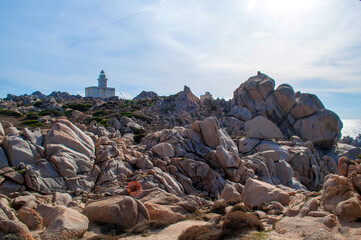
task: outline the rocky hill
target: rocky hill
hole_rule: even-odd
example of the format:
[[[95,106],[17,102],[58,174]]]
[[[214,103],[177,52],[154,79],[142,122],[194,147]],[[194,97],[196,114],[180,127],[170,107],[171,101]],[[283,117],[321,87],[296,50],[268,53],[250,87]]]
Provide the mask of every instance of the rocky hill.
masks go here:
[[[153,92],[142,92],[134,100],[85,98],[55,91],[48,96],[38,92],[31,95],[10,96],[0,101],[0,239],[119,239],[138,239],[137,235],[148,236],[148,239],[201,239],[233,239],[239,237],[250,239],[333,239],[356,239],[361,237],[361,168],[360,149],[353,139],[345,139],[340,143],[342,122],[336,114],[326,109],[319,98],[312,94],[296,92],[287,84],[280,85],[275,89],[275,81],[265,74],[260,73],[238,86],[230,101],[208,99],[201,101],[185,86],[183,91],[170,96],[159,96]]]

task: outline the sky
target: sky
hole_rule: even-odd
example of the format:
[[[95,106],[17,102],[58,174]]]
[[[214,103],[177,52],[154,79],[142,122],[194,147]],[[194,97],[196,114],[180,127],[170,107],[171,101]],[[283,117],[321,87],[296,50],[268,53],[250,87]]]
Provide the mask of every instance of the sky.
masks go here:
[[[83,95],[85,87],[96,86],[99,73],[103,68],[109,79],[108,86],[116,88],[117,95],[126,98],[133,98],[143,90],[154,91],[161,95],[169,95],[180,92],[185,84],[198,96],[209,90],[215,97],[230,99],[238,86],[260,70],[275,80],[277,85],[287,83],[293,86],[294,90],[316,94],[327,108],[335,112],[343,119],[361,118],[361,1],[357,0],[206,0],[102,0],[0,0],[0,97],[4,98],[9,93],[18,95],[31,93],[38,90],[46,94],[56,90]]]

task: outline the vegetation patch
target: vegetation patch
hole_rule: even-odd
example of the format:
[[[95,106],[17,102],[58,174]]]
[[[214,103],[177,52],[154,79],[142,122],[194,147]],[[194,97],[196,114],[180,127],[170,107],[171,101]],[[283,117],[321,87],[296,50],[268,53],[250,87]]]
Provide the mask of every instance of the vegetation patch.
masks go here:
[[[26,120],[22,122],[22,126],[23,125],[31,127],[39,127],[43,126],[43,124],[36,120]]]
[[[150,124],[152,121],[153,120],[149,117],[142,115],[136,114],[132,112],[124,112],[120,113],[121,116],[132,117],[145,121]]]
[[[98,116],[104,116],[109,114],[109,112],[105,110],[97,110],[99,111],[95,111],[93,114],[93,116],[97,117]]]
[[[133,137],[134,142],[139,143],[142,141],[140,140],[146,136],[146,133],[141,133],[139,134],[135,134]]]
[[[238,204],[232,207],[230,211],[231,212],[241,211],[242,212],[250,212],[250,209],[243,204],[239,203],[241,204]]]
[[[36,120],[40,117],[37,112],[31,112],[27,114],[25,119],[32,120]]]
[[[193,226],[183,231],[183,232],[178,238],[178,240],[220,240],[219,236],[219,232],[216,230],[212,229],[208,226]]]
[[[138,224],[128,231],[128,234],[132,235],[149,234],[150,232],[163,229],[169,226],[170,225],[175,223],[174,221],[162,220],[149,220],[151,221],[146,221],[138,223]]]
[[[239,211],[235,211],[227,214],[224,221],[222,225],[222,230],[220,236],[222,239],[234,237],[239,236],[239,235],[249,233],[247,232],[254,230],[261,231],[265,230],[262,224],[257,217],[251,214]]]
[[[68,104],[63,106],[64,109],[68,108],[72,108],[71,109],[80,111],[85,112],[89,110],[92,106],[92,104],[85,104],[75,103],[73,104]]]
[[[61,112],[53,110],[42,110],[39,114],[39,115],[44,116],[48,115],[53,116],[63,116],[63,114]]]
[[[4,109],[0,109],[0,115],[5,116],[21,117],[23,115],[20,113],[15,111]]]
[[[216,202],[215,202],[209,211],[209,212],[214,213],[220,214],[221,215],[225,215],[226,213],[226,207],[229,205],[225,202],[220,201]]]

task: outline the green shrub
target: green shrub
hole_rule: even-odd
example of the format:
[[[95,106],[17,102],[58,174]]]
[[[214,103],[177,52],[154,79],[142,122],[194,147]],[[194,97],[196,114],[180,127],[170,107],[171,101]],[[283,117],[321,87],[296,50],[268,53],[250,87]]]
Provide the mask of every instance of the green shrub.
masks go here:
[[[212,111],[213,111],[217,110],[217,106],[216,105],[212,105],[210,109]]]
[[[115,224],[107,223],[97,223],[100,227],[100,232],[103,234],[115,236],[118,235],[125,233],[125,229],[124,229],[119,226]]]
[[[39,114],[39,115],[44,116],[48,115],[55,116],[63,116],[63,114],[61,112],[53,110],[42,110]]]
[[[65,111],[64,115],[68,117],[70,117],[72,114],[73,110],[68,110],[66,111]]]
[[[227,214],[224,221],[222,225],[222,229],[221,236],[223,238],[237,237],[239,234],[243,234],[248,232],[252,230],[263,231],[264,229],[263,225],[262,224],[257,217],[251,214],[239,211],[234,211],[236,212],[231,212]]]
[[[140,129],[135,129],[134,132],[134,134],[139,134],[146,133],[146,130],[139,128]]]
[[[85,112],[89,110],[92,106],[92,104],[85,104],[76,103],[72,104],[68,104],[63,106],[63,108],[71,108],[71,109],[80,111]]]
[[[36,102],[34,103],[34,107],[39,107],[37,108],[42,107],[40,106],[44,103],[41,101]]]
[[[132,117],[136,117],[134,118],[139,119],[145,121],[150,124],[152,121],[153,120],[149,117],[142,115],[137,114],[130,112],[124,112],[120,113],[121,116]]]
[[[133,136],[134,142],[139,143],[140,143],[142,138],[146,136],[146,134],[144,133],[139,133],[141,134],[136,134]]]
[[[104,120],[104,118],[100,117],[94,117],[89,119],[89,123],[94,120],[98,123]]]
[[[22,125],[33,127],[40,127],[44,125],[36,120],[26,120],[22,122]]]
[[[26,116],[26,119],[31,120],[37,120],[40,116],[35,112],[30,112],[32,113],[28,113]]]
[[[9,116],[20,117],[23,115],[20,113],[15,111],[4,109],[0,109],[0,115],[5,116]]]
[[[106,123],[110,120],[108,119],[103,119],[97,123],[101,124],[99,125],[109,125]]]
[[[102,116],[107,115],[110,113],[108,111],[104,110],[98,110],[100,111],[95,111],[93,114],[93,116]]]

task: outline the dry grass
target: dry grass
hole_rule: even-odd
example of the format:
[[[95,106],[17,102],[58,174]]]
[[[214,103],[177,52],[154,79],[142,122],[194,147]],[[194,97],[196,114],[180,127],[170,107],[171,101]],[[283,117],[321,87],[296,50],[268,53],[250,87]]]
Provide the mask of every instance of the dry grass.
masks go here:
[[[178,238],[178,240],[219,240],[219,232],[207,226],[192,226],[184,231]]]
[[[231,212],[227,214],[224,221],[222,225],[221,238],[222,239],[238,236],[238,235],[247,233],[248,232],[254,230],[261,231],[265,230],[262,224],[258,219],[257,217],[251,214],[239,211],[234,211],[236,212]]]
[[[131,229],[128,231],[128,235],[134,235],[147,234],[153,231],[163,229],[177,222],[173,221],[165,220],[149,220],[151,221],[146,221],[139,223]]]
[[[216,204],[215,202],[209,211],[211,213],[216,213],[221,215],[225,215],[226,213],[226,207],[229,205],[225,202],[216,202]]]
[[[244,203],[240,203],[236,205],[231,208],[230,212],[234,212],[238,211],[245,212],[250,212],[250,209],[243,204]]]

